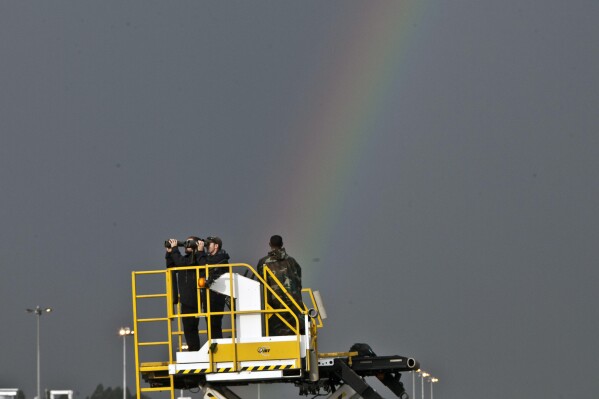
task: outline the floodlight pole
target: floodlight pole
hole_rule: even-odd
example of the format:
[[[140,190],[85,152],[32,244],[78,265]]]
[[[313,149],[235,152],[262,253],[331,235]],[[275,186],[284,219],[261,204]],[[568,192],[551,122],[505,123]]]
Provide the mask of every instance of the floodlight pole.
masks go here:
[[[430,375],[430,374],[427,373],[423,371],[421,373],[421,395],[422,399],[424,399],[424,379]]]
[[[36,313],[38,317],[37,318],[37,342],[36,346],[37,350],[36,349],[37,355],[37,399],[41,399],[40,384],[40,320],[41,312],[39,312],[39,305],[37,309],[38,312]]]
[[[430,381],[431,387],[431,399],[433,399],[433,384],[439,381],[439,379],[434,377],[431,377]]]
[[[417,371],[412,370],[411,372],[412,374],[412,398],[415,399],[416,399],[415,380],[415,375]]]
[[[119,331],[119,336],[120,334],[123,338],[123,399],[127,399],[126,396],[126,389],[127,391],[126,382],[126,339],[128,335],[133,335],[134,331],[129,327],[121,327]]]
[[[52,308],[41,308],[38,304],[35,309],[26,309],[27,312],[36,314],[37,318],[37,343],[36,347],[37,357],[37,399],[41,399],[40,380],[40,318],[44,311],[48,313],[52,311]]]

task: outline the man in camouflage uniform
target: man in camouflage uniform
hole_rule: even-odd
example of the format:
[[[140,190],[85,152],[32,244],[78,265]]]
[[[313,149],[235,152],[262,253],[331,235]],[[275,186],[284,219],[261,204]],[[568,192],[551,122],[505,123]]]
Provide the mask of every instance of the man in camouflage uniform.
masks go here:
[[[302,288],[301,277],[301,268],[294,258],[290,257],[286,252],[283,243],[282,237],[278,235],[273,235],[270,239],[269,244],[271,249],[266,256],[260,259],[256,268],[260,276],[264,277],[264,266],[267,266],[273,273],[300,307],[303,309],[303,305],[301,293]],[[298,318],[300,325],[300,332],[303,333],[303,317],[301,313],[285,293],[272,278],[267,277],[266,281]],[[293,335],[292,331],[276,314],[272,314],[268,323],[270,335]],[[267,302],[274,309],[285,309],[284,305],[280,303],[278,299],[269,292],[267,296]],[[295,327],[295,320],[291,314],[287,313],[278,313],[278,315],[285,319],[290,325]]]

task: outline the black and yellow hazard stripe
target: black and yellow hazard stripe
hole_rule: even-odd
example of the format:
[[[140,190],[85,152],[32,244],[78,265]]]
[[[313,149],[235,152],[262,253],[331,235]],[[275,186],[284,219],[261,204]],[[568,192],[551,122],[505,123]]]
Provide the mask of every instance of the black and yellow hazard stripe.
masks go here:
[[[272,365],[252,366],[242,367],[240,371],[263,371],[282,370],[289,369],[293,368],[291,364],[287,365]]]
[[[223,367],[216,369],[217,374],[218,373],[233,372],[233,367]]]
[[[243,367],[237,371],[265,371],[282,370],[291,369],[293,365],[290,364],[286,365],[272,365],[250,366]],[[178,375],[197,374],[204,373],[208,373],[210,369],[204,368],[199,369],[193,369],[181,370],[176,373]],[[223,367],[215,370],[215,372],[220,373],[226,373],[236,371],[231,367]]]
[[[199,369],[190,369],[177,371],[176,375],[198,374],[203,373],[207,373],[209,369],[207,368],[201,368]]]

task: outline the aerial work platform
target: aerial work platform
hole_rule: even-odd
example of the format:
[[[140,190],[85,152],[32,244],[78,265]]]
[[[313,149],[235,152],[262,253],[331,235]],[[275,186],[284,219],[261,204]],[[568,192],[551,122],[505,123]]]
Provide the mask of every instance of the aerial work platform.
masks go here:
[[[349,352],[319,353],[317,336],[326,315],[319,293],[308,288],[302,289],[303,303],[297,303],[271,271],[265,266],[263,275],[259,275],[249,264],[228,264],[171,268],[166,270],[132,272],[132,280],[135,352],[137,379],[137,397],[149,392],[166,391],[174,399],[176,389],[198,390],[204,398],[239,399],[228,387],[259,383],[291,383],[298,387],[300,395],[327,395],[331,398],[356,398],[377,399],[382,397],[367,384],[364,377],[375,376],[398,397],[408,399],[400,379],[402,372],[418,369],[418,362],[412,358],[400,356],[377,356],[371,351],[353,350]],[[201,301],[206,301],[206,311],[191,315],[201,319],[206,328],[200,332],[202,345],[199,351],[187,351],[183,339],[181,318],[190,314],[181,315],[178,305],[173,305],[172,279],[177,271],[195,269],[197,275],[209,276],[216,268],[222,268],[224,272],[209,288],[204,286],[203,278],[198,279],[198,293],[203,289],[206,295],[198,295],[198,309],[203,309]],[[210,292],[216,292],[229,297],[228,306],[223,312],[212,312],[210,308]],[[269,330],[270,318],[277,318],[288,327],[291,335],[275,336]],[[210,318],[216,315],[223,315],[223,338],[212,338]]]

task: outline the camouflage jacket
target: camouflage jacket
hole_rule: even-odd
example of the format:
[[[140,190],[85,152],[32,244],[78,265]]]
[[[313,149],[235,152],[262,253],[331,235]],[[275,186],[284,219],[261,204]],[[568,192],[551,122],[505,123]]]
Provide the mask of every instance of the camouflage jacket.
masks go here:
[[[289,256],[286,252],[284,248],[271,250],[267,256],[263,258],[258,262],[257,269],[258,273],[263,277],[264,266],[267,266],[296,301],[301,305],[302,300],[301,295],[302,286],[301,279],[301,268],[294,258]],[[273,281],[269,282],[274,291],[280,291],[280,287]]]

